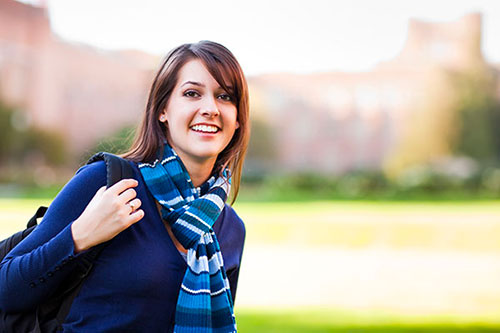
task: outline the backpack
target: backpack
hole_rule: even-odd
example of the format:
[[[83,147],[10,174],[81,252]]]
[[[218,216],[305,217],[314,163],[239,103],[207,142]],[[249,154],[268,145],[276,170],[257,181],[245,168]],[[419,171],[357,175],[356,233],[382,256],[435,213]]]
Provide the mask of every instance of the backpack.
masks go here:
[[[0,333],[6,333],[31,332],[35,333],[48,332],[54,332],[62,329],[62,324],[70,309],[71,305],[81,288],[85,279],[91,271],[94,261],[98,256],[107,244],[107,242],[96,246],[80,256],[75,268],[50,298],[32,309],[17,313],[7,313],[0,309]],[[87,163],[88,164],[101,160],[105,161],[106,167],[107,186],[108,188],[122,179],[133,177],[133,170],[128,161],[110,153],[100,152],[91,157]],[[20,231],[0,242],[0,261],[20,242],[30,234],[37,226],[37,219],[41,217],[45,214],[47,207],[41,206],[29,221],[25,230]]]

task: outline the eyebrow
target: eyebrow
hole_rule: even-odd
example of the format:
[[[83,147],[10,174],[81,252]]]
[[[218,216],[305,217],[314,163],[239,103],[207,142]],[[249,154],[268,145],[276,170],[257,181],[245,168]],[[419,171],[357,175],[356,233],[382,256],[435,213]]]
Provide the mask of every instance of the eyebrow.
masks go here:
[[[199,82],[193,81],[188,81],[184,82],[181,86],[181,87],[185,85],[190,84],[198,86],[205,87],[205,85]]]
[[[205,85],[202,83],[195,81],[188,81],[184,82],[181,86],[182,88],[185,84],[186,85],[190,84],[198,86],[205,88]],[[226,87],[231,91],[233,91],[233,87],[229,85],[229,86]],[[222,89],[222,87],[220,86],[218,87]]]

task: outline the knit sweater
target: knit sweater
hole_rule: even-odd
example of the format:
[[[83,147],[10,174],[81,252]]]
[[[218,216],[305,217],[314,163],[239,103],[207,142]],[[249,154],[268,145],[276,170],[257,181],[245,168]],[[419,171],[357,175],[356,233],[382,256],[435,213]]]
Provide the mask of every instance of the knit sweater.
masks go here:
[[[144,332],[170,332],[173,326],[178,293],[187,266],[185,261],[173,243],[160,217],[155,201],[147,189],[136,165],[132,162],[134,177],[140,183],[135,189],[145,214],[144,218],[116,236],[96,259],[92,272],[85,281],[80,292],[74,301],[63,326],[66,332],[105,332],[125,331]],[[106,168],[103,161],[81,167],[72,179],[55,198],[39,226],[24,240],[6,256],[0,265],[0,308],[6,311],[17,311],[31,308],[49,296],[71,270],[81,254],[75,254],[70,225],[83,211],[98,189],[106,184]],[[233,297],[236,290],[245,234],[244,224],[231,207],[226,205],[213,227],[219,241]]]

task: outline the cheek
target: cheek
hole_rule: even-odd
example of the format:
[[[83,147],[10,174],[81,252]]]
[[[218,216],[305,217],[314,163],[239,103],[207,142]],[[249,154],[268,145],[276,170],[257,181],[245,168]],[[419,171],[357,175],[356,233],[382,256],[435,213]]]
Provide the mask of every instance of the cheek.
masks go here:
[[[183,112],[174,111],[170,111],[166,113],[166,117],[167,123],[168,123],[170,128],[174,128],[179,129],[183,128],[187,125],[189,121],[188,116],[182,113]]]
[[[227,117],[226,117],[228,125],[235,129],[239,128],[239,123],[237,119],[237,109],[235,108],[233,108],[227,112]]]

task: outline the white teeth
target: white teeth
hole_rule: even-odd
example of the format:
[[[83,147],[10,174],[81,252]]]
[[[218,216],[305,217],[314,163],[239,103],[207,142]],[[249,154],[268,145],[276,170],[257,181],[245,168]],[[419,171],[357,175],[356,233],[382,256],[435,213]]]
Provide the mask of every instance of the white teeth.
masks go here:
[[[206,125],[196,125],[192,127],[191,128],[196,131],[203,132],[214,133],[218,131],[218,129],[216,126]]]

